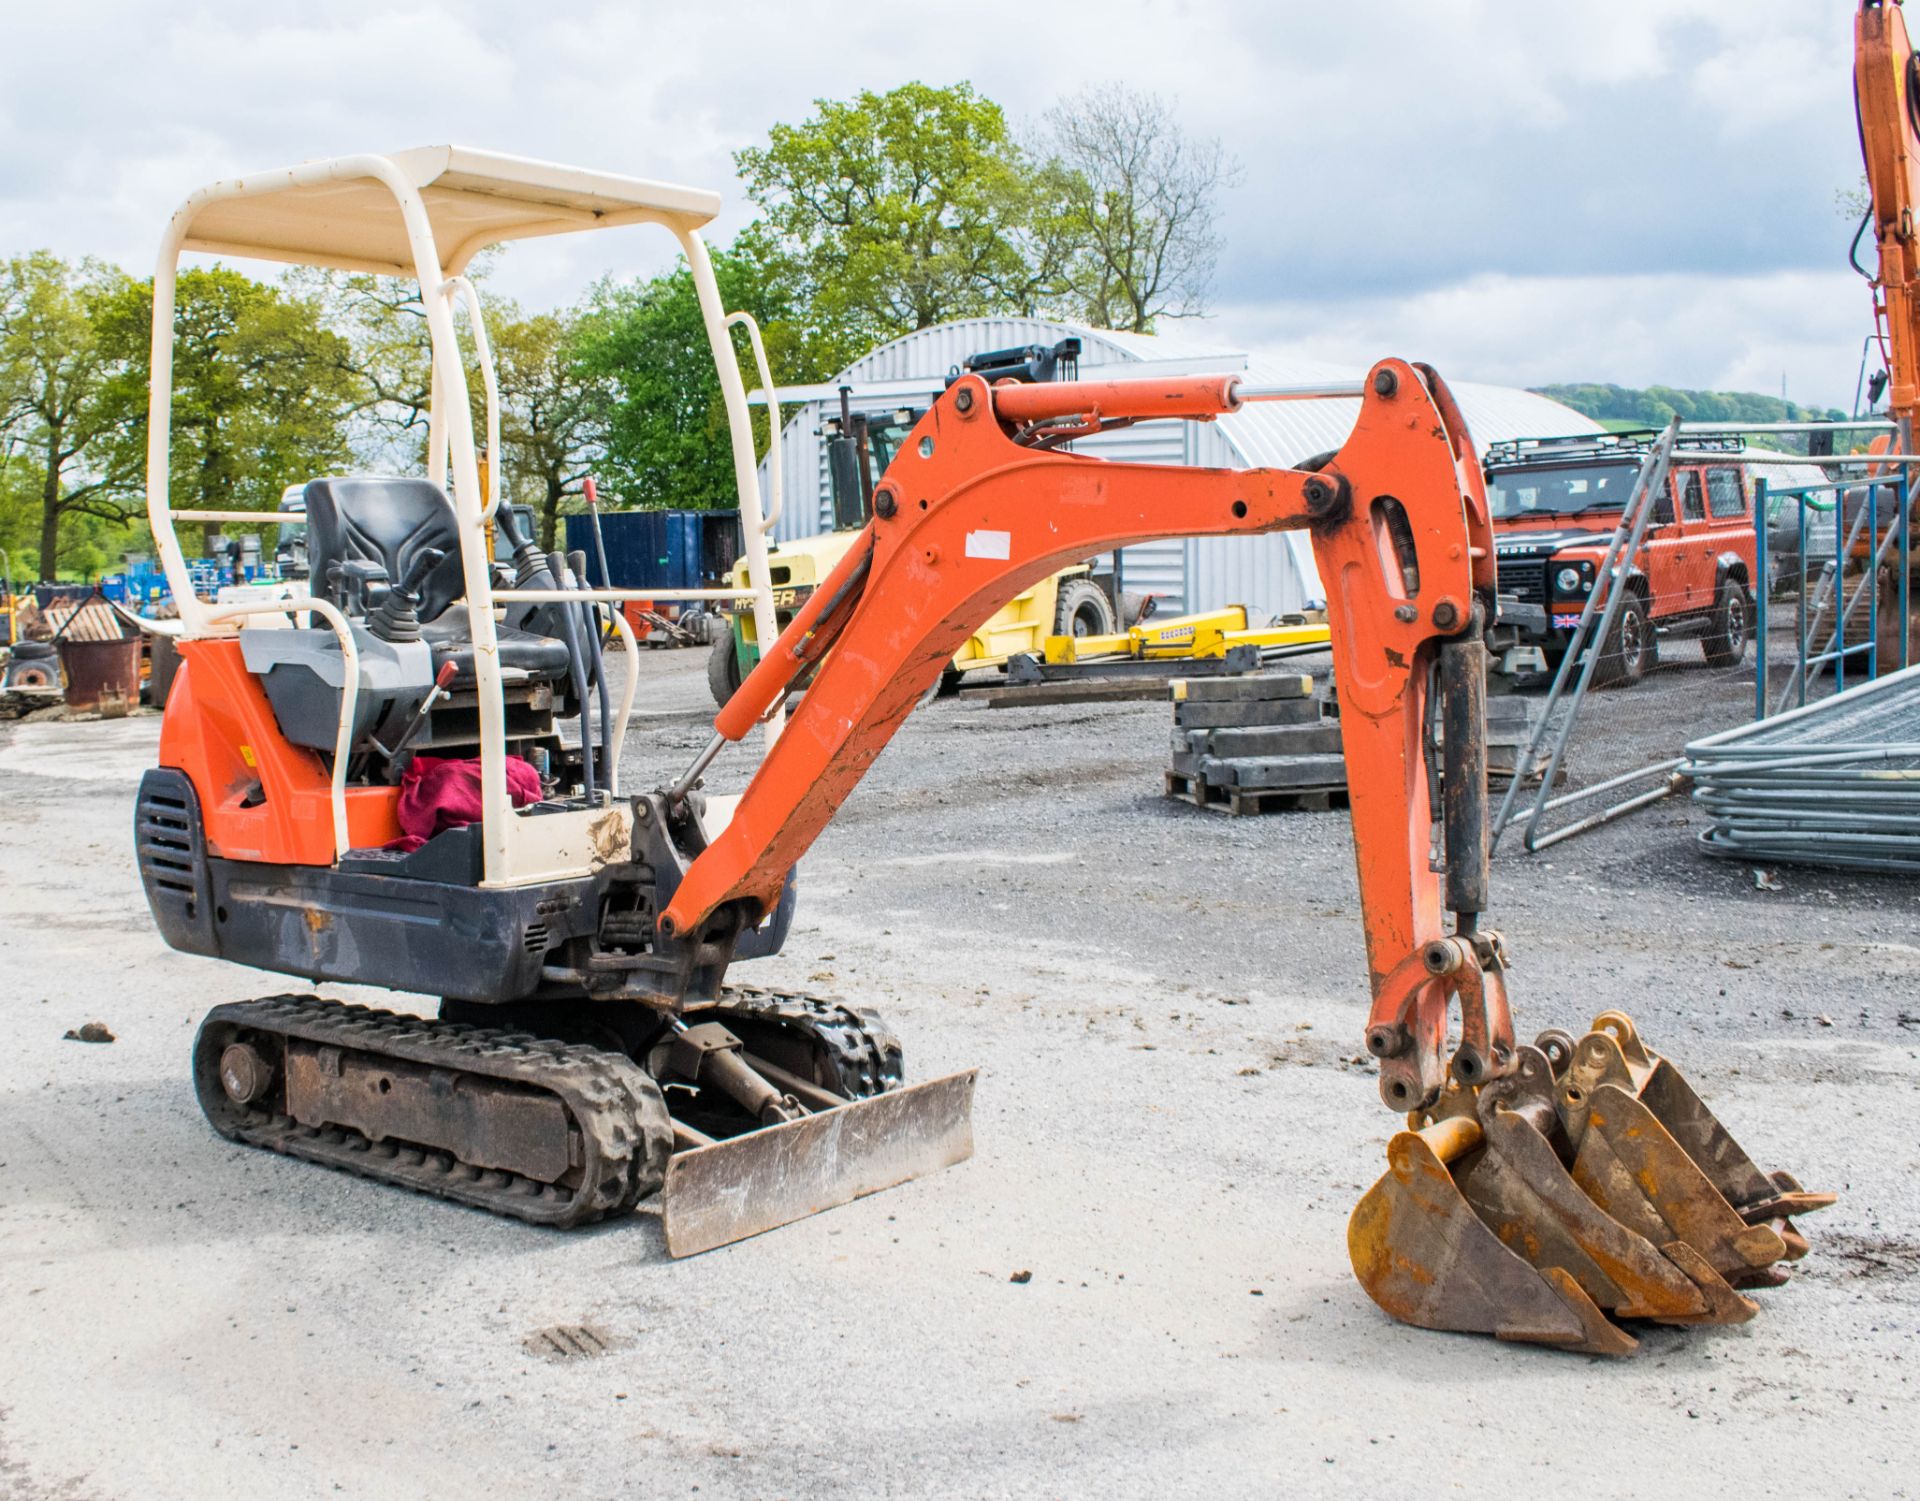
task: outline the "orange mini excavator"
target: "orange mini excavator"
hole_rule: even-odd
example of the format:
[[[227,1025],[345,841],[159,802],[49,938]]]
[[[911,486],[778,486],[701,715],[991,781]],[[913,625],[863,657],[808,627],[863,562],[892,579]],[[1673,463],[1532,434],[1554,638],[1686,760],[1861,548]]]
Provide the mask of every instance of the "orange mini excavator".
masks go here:
[[[215,1007],[194,1047],[194,1080],[210,1122],[227,1137],[553,1226],[617,1214],[658,1193],[675,1255],[725,1243],[967,1156],[972,1074],[904,1086],[898,1044],[871,1015],[823,1001],[726,984],[732,963],[778,945],[801,857],[970,632],[1010,598],[1063,565],[1158,537],[1307,530],[1326,586],[1373,998],[1364,1034],[1387,1106],[1410,1117],[1350,1223],[1358,1277],[1383,1309],[1413,1323],[1608,1354],[1634,1348],[1620,1321],[1732,1322],[1756,1312],[1746,1293],[1806,1250],[1791,1217],[1831,1201],[1756,1168],[1674,1069],[1611,1012],[1583,1036],[1516,1041],[1506,999],[1506,949],[1487,912],[1484,636],[1494,599],[1494,556],[1482,483],[1464,420],[1432,370],[1389,359],[1352,386],[1253,389],[1232,376],[1014,386],[963,375],[928,409],[875,490],[872,522],[719,714],[711,743],[671,786],[622,794],[587,713],[602,674],[568,568],[509,533],[513,578],[497,587],[484,551],[488,518],[459,464],[452,502],[432,480],[322,480],[306,487],[312,594],[244,608],[282,623],[241,629],[217,612],[190,631],[138,815],[140,863],[159,928],[176,947],[300,975],[446,996],[434,1021],[297,995]],[[1298,470],[1220,470],[1099,461],[1063,446],[1100,429],[1157,419],[1211,420],[1254,400],[1354,399],[1359,415],[1345,445]],[[391,850],[413,745],[474,754],[482,817]],[[803,672],[810,685],[737,801],[704,797],[700,779],[717,754],[779,716]],[[503,795],[523,764],[538,778],[518,808]],[[463,207],[485,196],[470,180],[456,184]]]

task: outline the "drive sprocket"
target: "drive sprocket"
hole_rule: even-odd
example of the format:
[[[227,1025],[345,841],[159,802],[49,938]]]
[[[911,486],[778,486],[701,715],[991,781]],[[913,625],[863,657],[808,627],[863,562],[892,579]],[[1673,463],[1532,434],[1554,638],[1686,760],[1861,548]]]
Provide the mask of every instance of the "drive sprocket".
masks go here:
[[[704,1014],[720,1020],[741,1039],[749,1051],[845,1099],[865,1098],[900,1088],[904,1079],[902,1044],[878,1013],[857,1008],[842,1001],[805,994],[731,985],[722,992],[717,1006]]]

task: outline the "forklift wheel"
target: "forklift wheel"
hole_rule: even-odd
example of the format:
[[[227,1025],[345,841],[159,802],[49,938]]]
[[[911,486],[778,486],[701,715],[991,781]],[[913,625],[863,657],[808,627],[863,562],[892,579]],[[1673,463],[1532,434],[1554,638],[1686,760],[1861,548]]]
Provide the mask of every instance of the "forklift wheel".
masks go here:
[[[1111,599],[1101,587],[1083,576],[1062,581],[1059,585],[1055,627],[1056,634],[1078,637],[1115,634],[1117,629]]]
[[[742,682],[734,637],[730,629],[713,643],[709,655],[707,677],[710,690],[717,706],[724,707]]]

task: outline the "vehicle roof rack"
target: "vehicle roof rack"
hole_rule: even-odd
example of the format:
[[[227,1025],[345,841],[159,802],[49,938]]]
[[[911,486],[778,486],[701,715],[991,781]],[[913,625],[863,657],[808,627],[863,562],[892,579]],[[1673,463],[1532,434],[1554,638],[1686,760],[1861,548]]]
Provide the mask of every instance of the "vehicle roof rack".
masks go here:
[[[1488,470],[1524,464],[1532,466],[1585,463],[1614,458],[1644,459],[1661,435],[1661,430],[1649,428],[1613,432],[1499,440],[1486,444],[1483,463]],[[1682,433],[1675,446],[1675,454],[1739,454],[1745,451],[1745,441],[1737,435],[1693,435]]]

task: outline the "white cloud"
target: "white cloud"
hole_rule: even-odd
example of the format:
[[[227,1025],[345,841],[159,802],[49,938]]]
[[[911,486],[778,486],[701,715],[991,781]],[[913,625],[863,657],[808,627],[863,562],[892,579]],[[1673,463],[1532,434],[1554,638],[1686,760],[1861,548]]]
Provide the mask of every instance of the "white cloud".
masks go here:
[[[1830,105],[1837,94],[1851,100],[1851,49],[1812,45],[1805,36],[1769,35],[1757,30],[1697,64],[1690,83],[1694,98],[1720,120],[1722,133],[1732,141],[1750,140],[1778,129],[1792,130]]]
[[[189,189],[218,176],[307,157],[452,140],[723,189],[722,238],[750,217],[730,155],[825,98],[908,80],[970,81],[1024,122],[1085,84],[1117,79],[1164,94],[1197,132],[1222,136],[1247,167],[1222,224],[1228,247],[1216,300],[1246,326],[1327,342],[1364,334],[1362,353],[1439,338],[1461,351],[1460,376],[1685,381],[1736,372],[1777,390],[1776,359],[1788,361],[1789,385],[1850,394],[1858,309],[1822,293],[1818,328],[1808,308],[1744,291],[1798,275],[1826,287],[1849,232],[1832,214],[1833,192],[1856,178],[1846,7],[1793,0],[1389,0],[1369,8],[1208,0],[1057,0],[1025,31],[984,23],[978,6],[928,0],[869,25],[809,6],[581,2],[538,9],[510,0],[324,0],[296,11],[239,0],[162,7],[139,0],[69,0],[11,16],[0,60],[0,253],[41,245],[147,267],[167,213]],[[670,258],[663,240],[629,232],[548,241],[506,257],[498,282],[530,306],[568,299],[605,269],[644,274]],[[1649,288],[1675,288],[1683,309],[1720,307],[1722,321],[1642,315]],[[1599,329],[1549,323],[1602,305],[1612,310]]]
[[[1871,328],[1868,293],[1862,280],[1847,272],[1784,272],[1730,279],[1677,275],[1586,277],[1484,276],[1402,297],[1380,296],[1346,302],[1276,303],[1226,308],[1206,326],[1255,345],[1358,368],[1387,355],[1423,360],[1456,378],[1529,386],[1579,380],[1779,393],[1784,374],[1789,397],[1810,404],[1851,407],[1862,340]]]

